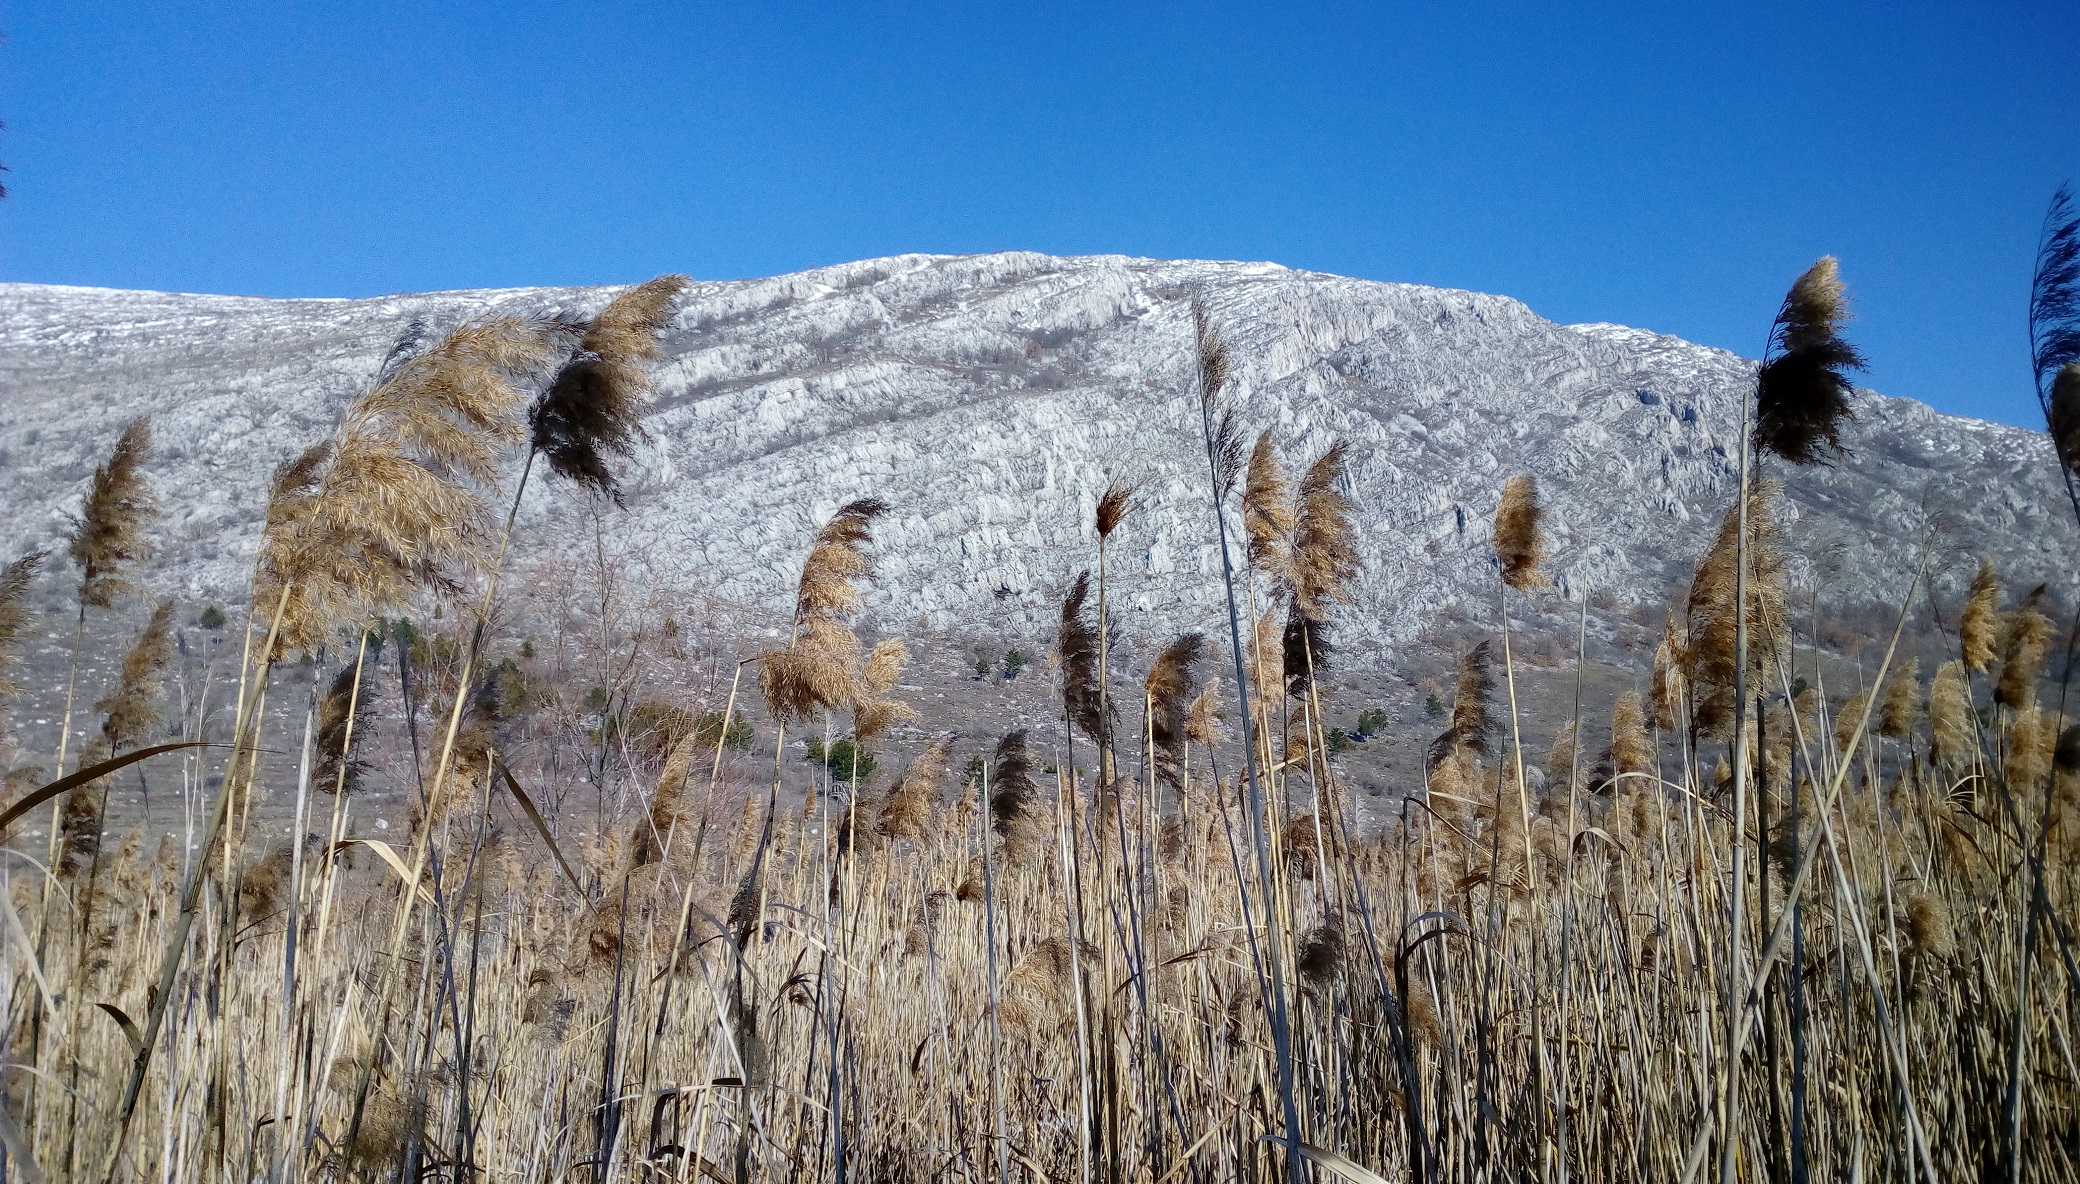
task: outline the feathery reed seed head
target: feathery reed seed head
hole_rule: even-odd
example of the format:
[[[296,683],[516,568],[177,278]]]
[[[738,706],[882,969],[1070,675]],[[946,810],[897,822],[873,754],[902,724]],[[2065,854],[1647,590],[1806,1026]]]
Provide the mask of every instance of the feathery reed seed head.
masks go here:
[[[1794,284],[1784,300],[1770,334],[1774,355],[1757,373],[1755,439],[1758,450],[1773,453],[1794,464],[1820,463],[1845,454],[1840,435],[1842,424],[1854,415],[1848,398],[1853,388],[1845,372],[1863,369],[1862,355],[1838,332],[1850,316],[1836,260],[1830,256],[1818,260]]]
[[[1504,584],[1526,593],[1551,585],[1550,576],[1540,568],[1546,554],[1546,545],[1541,529],[1543,515],[1535,478],[1526,473],[1509,478],[1503,488],[1495,516],[1492,540],[1501,567]]]
[[[68,533],[68,553],[81,572],[79,598],[83,606],[107,608],[129,587],[123,569],[145,553],[144,528],[158,510],[144,479],[143,466],[151,453],[152,441],[149,417],[138,417],[125,426],[107,460],[95,468],[86,495]]]

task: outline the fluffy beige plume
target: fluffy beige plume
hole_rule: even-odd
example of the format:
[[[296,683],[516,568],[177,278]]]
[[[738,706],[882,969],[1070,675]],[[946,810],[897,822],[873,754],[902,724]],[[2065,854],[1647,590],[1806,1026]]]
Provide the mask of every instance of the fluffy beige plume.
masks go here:
[[[1274,453],[1271,430],[1267,429],[1259,434],[1247,464],[1243,497],[1243,519],[1248,539],[1247,557],[1251,566],[1268,576],[1274,589],[1283,589],[1291,585],[1291,536],[1296,524],[1291,486]]]
[[[1349,584],[1359,568],[1349,498],[1341,491],[1347,477],[1346,446],[1336,442],[1309,466],[1298,487],[1291,553],[1292,591],[1295,605],[1310,621],[1323,622],[1333,604],[1350,602],[1352,595]]]
[[[1931,758],[1955,770],[1968,763],[1978,747],[1976,725],[1966,669],[1963,661],[1951,660],[1939,666],[1930,686],[1928,705],[1932,743]]]
[[[2000,646],[2002,665],[1994,690],[1995,702],[2012,710],[2024,710],[2035,702],[2036,688],[2046,654],[2055,633],[2055,625],[2039,609],[2048,589],[2040,584],[2007,619]]]
[[[1919,713],[1918,705],[1919,688],[1918,679],[1919,659],[1908,659],[1896,672],[1888,682],[1880,706],[1877,719],[1877,734],[1888,738],[1905,739],[1914,733]]]
[[[777,719],[804,720],[818,709],[841,710],[853,705],[861,657],[859,641],[844,620],[859,604],[860,594],[856,581],[871,572],[865,548],[871,541],[871,524],[887,510],[885,503],[868,497],[846,504],[818,531],[799,578],[795,618],[796,632],[790,647],[762,654],[760,678],[764,699]]]
[[[1972,671],[1983,672],[1997,655],[2003,626],[1999,603],[2001,592],[1998,577],[1990,559],[1982,558],[1971,587],[1960,625],[1960,640],[1965,663]]]
[[[451,595],[487,557],[498,458],[523,436],[515,378],[546,362],[553,335],[542,326],[511,317],[468,324],[397,368],[390,377],[352,403],[334,437],[276,468],[254,580],[254,605],[268,614],[288,589],[277,649],[316,649],[337,625],[393,611],[423,588]]]
[[[1714,539],[1697,565],[1687,600],[1688,629],[1685,646],[1694,725],[1706,735],[1723,735],[1733,720],[1736,667],[1737,507],[1728,510]],[[1782,621],[1785,594],[1784,557],[1774,509],[1780,487],[1773,481],[1760,481],[1750,491],[1748,507],[1749,547],[1748,614],[1750,675],[1764,685],[1774,647],[1767,643],[1770,623]]]
[[[1540,567],[1546,556],[1546,546],[1541,528],[1543,515],[1535,478],[1521,473],[1506,480],[1496,511],[1492,540],[1502,571],[1502,580],[1509,586],[1525,593],[1551,585],[1550,576]]]

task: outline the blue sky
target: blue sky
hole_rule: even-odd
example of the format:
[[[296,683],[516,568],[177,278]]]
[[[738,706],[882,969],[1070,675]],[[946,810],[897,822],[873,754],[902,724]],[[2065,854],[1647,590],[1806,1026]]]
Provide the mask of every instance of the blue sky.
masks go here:
[[[1033,250],[1240,259],[1509,294],[1556,321],[1615,320],[1755,354],[1785,286],[1820,253],[1842,257],[1875,387],[1951,410],[2037,426],[2021,318],[2040,216],[2053,187],[2080,172],[2080,3],[1885,4],[903,4],[30,4],[0,9],[0,158],[11,195],[0,206],[0,279],[199,291],[344,296],[456,287],[629,281],[667,270],[738,278],[903,251]]]

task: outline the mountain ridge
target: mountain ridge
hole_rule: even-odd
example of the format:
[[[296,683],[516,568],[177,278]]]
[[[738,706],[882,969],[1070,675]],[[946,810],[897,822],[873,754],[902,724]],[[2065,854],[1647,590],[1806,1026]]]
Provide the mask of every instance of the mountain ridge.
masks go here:
[[[1557,325],[1508,296],[1353,279],[1270,264],[1004,253],[966,256],[901,255],[752,280],[696,281],[666,335],[646,442],[628,468],[629,511],[606,519],[631,581],[779,613],[816,521],[853,496],[880,495],[895,507],[877,532],[877,580],[867,613],[878,626],[1048,634],[1062,586],[1095,557],[1089,508],[1111,477],[1142,478],[1146,495],[1114,554],[1124,625],[1140,633],[1212,625],[1220,613],[1190,371],[1189,301],[1200,297],[1235,349],[1237,399],[1248,428],[1270,427],[1292,469],[1337,439],[1348,443],[1364,568],[1341,626],[1352,643],[1398,646],[1444,615],[1493,615],[1487,521],[1504,478],[1522,470],[1539,476],[1550,511],[1556,593],[1658,606],[1680,582],[1731,496],[1729,448],[1755,363],[1661,333],[1604,323]],[[595,310],[615,288],[518,288],[358,298],[282,299],[5,284],[0,295],[0,501],[12,554],[53,541],[92,467],[130,415],[153,413],[161,450],[151,471],[168,509],[147,578],[183,595],[242,603],[270,466],[324,435],[414,318],[440,331],[476,314]],[[1937,583],[1954,591],[1967,557],[1986,552],[2017,582],[2047,580],[2069,598],[2078,548],[2043,433],[1942,414],[1922,404],[1859,390],[1841,465],[1784,474],[1800,581],[1853,603],[1897,600],[1924,532],[1937,530]],[[534,483],[521,509],[519,568],[575,562],[588,551],[587,512],[570,489]]]

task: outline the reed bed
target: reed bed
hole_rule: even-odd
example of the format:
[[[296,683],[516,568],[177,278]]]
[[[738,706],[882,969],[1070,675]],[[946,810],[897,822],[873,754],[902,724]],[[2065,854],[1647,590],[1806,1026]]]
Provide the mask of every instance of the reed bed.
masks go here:
[[[853,632],[885,504],[849,502],[808,539],[788,643],[739,665],[725,702],[658,707],[642,759],[602,721],[596,733],[600,816],[571,825],[542,791],[573,772],[508,743],[513,667],[493,660],[512,517],[495,514],[508,461],[523,485],[537,460],[598,512],[622,495],[610,458],[628,454],[677,276],[632,289],[592,320],[485,321],[391,363],[330,439],[279,470],[239,668],[211,745],[199,709],[162,714],[168,609],[155,610],[97,711],[102,738],[38,787],[14,780],[0,826],[51,818],[47,848],[7,862],[4,1162],[18,1179],[327,1180],[1547,1180],[2080,1177],[2079,959],[2080,729],[2066,720],[2074,637],[1989,567],[1947,608],[1919,574],[1900,587],[1899,625],[1849,686],[1787,601],[1780,483],[1842,449],[1845,298],[1831,260],[1792,288],[1756,396],[1757,446],[1788,469],[1742,481],[1635,690],[1601,703],[1584,695],[1587,602],[1577,610],[1574,717],[1553,736],[1526,728],[1517,655],[1556,619],[1537,483],[1519,476],[1497,491],[1492,637],[1460,655],[1447,724],[1396,805],[1362,822],[1323,723],[1361,527],[1336,446],[1286,469],[1270,432],[1245,448],[1229,353],[1208,311],[1194,310],[1209,532],[1221,541],[1230,611],[1226,635],[1167,638],[1134,670],[1109,612],[1108,545],[1135,526],[1136,485],[1114,483],[1090,523],[1093,569],[1065,586],[1055,660],[1059,732],[953,739],[899,697],[906,645]],[[150,439],[139,424],[95,479],[77,532],[78,626],[129,589]],[[192,844],[102,838],[109,782],[148,760],[180,771]],[[933,737],[906,765],[829,760],[805,795],[785,786],[790,734],[856,755],[905,722]],[[370,770],[403,765],[411,824],[379,838],[356,825]],[[32,619],[22,605],[41,556],[0,569],[0,649]],[[411,745],[377,755],[370,702],[404,695]],[[2054,206],[2048,282],[2080,283],[2070,211]],[[444,597],[446,632],[372,631],[375,620]],[[2062,405],[2077,332],[2038,374],[2054,427]],[[1948,639],[1927,680],[1902,637],[1924,616]],[[742,754],[741,705],[764,706],[771,767]],[[261,832],[252,811],[269,794],[289,810],[293,843]],[[257,743],[269,712],[304,738],[290,754]],[[318,664],[299,692],[279,669],[298,650]]]

